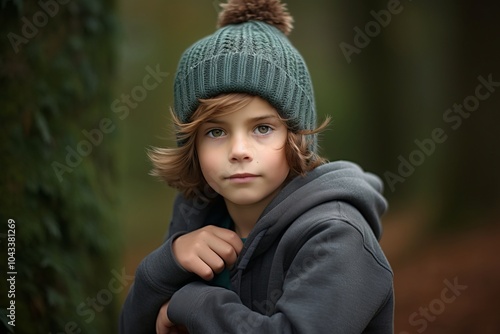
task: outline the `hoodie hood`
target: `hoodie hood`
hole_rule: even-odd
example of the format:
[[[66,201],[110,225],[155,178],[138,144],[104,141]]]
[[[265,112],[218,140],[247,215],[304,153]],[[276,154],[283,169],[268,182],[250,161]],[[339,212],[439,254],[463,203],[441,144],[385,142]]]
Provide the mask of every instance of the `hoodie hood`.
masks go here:
[[[382,230],[380,218],[387,208],[387,203],[382,194],[383,184],[379,177],[363,171],[358,165],[343,160],[322,165],[302,177],[297,177],[287,184],[266,208],[249,236],[245,245],[244,255],[240,262],[244,267],[252,256],[256,256],[266,250],[282,232],[300,216],[311,209],[326,202],[337,201],[345,202],[356,208],[363,215],[378,241],[381,236]]]

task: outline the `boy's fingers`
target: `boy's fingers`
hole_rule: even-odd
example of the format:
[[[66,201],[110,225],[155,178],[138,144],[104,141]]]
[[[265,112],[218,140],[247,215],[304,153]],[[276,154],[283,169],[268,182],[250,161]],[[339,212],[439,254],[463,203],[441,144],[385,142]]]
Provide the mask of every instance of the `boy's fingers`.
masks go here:
[[[221,256],[211,249],[208,249],[208,250],[200,254],[199,253],[199,257],[204,264],[209,267],[211,271],[215,273],[219,273],[223,271],[225,267],[225,263]]]
[[[168,318],[167,314],[168,302],[161,307],[157,317],[156,324],[156,333],[159,334],[168,334],[172,333],[170,329],[173,324],[171,322]]]
[[[208,247],[220,257],[225,265],[232,266],[236,261],[238,255],[237,251],[232,244],[229,243],[224,240],[220,239],[215,239],[208,242]]]
[[[213,270],[208,263],[204,262],[206,261],[201,258],[197,258],[199,260],[192,264],[194,265],[193,266],[190,271],[191,271],[203,279],[207,281],[210,281],[214,276],[214,272]],[[211,260],[206,260],[209,261]]]
[[[183,268],[198,275],[203,279],[207,281],[213,279],[214,275],[223,271],[226,266],[232,266],[236,262],[237,258],[243,247],[243,243],[237,234],[233,231],[227,229],[214,226],[207,226],[195,231],[191,232],[180,237],[174,241],[173,246],[174,255]]]
[[[221,239],[225,241],[231,245],[233,247],[237,254],[239,254],[243,248],[243,244],[240,237],[233,231],[226,229],[222,228],[218,228],[214,230],[214,234]]]

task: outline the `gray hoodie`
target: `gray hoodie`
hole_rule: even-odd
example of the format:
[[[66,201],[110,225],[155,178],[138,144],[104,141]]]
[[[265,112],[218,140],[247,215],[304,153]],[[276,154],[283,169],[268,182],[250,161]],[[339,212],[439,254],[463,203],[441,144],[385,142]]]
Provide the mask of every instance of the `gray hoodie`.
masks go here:
[[[187,201],[179,195],[176,200],[168,238],[165,243],[142,261],[137,270],[135,280],[123,307],[120,322],[120,333],[154,333],[157,314],[161,306],[169,300],[168,316],[175,323],[184,324],[191,333],[302,333],[393,333],[393,272],[378,243],[381,233],[380,216],[388,206],[381,194],[382,184],[379,178],[363,171],[356,165],[348,162],[339,161],[320,166],[303,177],[297,177],[288,183],[266,208],[248,237],[235,265],[231,271],[231,290],[215,286],[184,270],[173,257],[171,249],[172,241],[178,236],[206,225],[220,225],[228,216],[223,200],[219,199],[208,205],[199,201]]]

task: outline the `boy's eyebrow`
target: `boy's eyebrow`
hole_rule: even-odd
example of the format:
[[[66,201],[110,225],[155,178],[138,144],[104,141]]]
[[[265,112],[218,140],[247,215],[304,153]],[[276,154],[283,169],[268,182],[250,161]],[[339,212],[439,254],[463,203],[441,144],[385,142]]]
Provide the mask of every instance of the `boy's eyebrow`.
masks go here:
[[[277,119],[278,117],[275,115],[261,115],[263,116],[259,116],[251,119],[248,121],[255,122],[271,118]]]
[[[251,118],[246,121],[248,123],[252,123],[257,122],[268,119],[273,118],[273,119],[277,119],[279,118],[275,115],[271,114],[269,115],[264,115]],[[204,123],[222,124],[226,124],[227,122],[221,120],[214,118],[216,119],[209,119]]]

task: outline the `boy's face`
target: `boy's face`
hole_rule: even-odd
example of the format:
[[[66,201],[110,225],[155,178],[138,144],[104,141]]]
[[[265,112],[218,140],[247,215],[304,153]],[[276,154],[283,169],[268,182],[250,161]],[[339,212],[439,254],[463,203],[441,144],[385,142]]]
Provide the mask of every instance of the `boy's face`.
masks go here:
[[[226,200],[236,205],[250,205],[261,204],[265,206],[272,200],[281,187],[289,172],[289,168],[285,154],[285,144],[287,136],[287,127],[279,120],[277,111],[267,102],[256,96],[247,106],[240,110],[210,120],[201,125],[197,133],[196,147],[202,172],[209,185]]]

